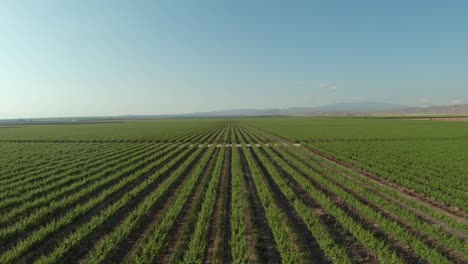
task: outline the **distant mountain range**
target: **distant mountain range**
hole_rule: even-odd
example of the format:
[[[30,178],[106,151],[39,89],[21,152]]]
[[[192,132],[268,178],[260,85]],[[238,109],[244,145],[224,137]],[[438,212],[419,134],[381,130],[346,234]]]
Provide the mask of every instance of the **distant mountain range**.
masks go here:
[[[400,109],[395,109],[388,111],[383,111],[384,114],[389,115],[468,115],[468,104],[455,104],[457,105],[441,106],[433,106],[421,108],[417,107],[406,108]]]
[[[213,117],[220,116],[218,117],[229,116],[319,116],[356,114],[370,113],[384,111],[392,111],[410,108],[410,106],[389,103],[367,102],[361,102],[357,103],[342,103],[332,104],[315,107],[296,107],[280,109],[276,108],[272,109],[242,109],[228,110],[209,112],[204,112],[187,114],[187,116],[208,116]]]
[[[373,102],[355,102],[351,103],[342,103],[332,104],[315,107],[296,107],[281,109],[242,109],[195,113],[179,116],[196,117],[219,117],[242,116],[379,116],[394,115],[398,116],[427,115],[468,115],[468,104],[462,104],[446,106],[416,107],[397,104]]]
[[[297,107],[278,109],[241,109],[206,112],[193,113],[169,115],[129,115],[101,117],[80,117],[46,118],[16,119],[0,120],[0,125],[4,124],[58,124],[69,123],[73,124],[84,123],[109,122],[117,122],[127,120],[149,119],[172,118],[205,117],[244,117],[267,116],[415,116],[438,115],[464,115],[468,116],[468,104],[461,104],[445,106],[415,107],[397,104],[373,102],[355,102],[351,103],[342,103],[332,104],[315,107]]]

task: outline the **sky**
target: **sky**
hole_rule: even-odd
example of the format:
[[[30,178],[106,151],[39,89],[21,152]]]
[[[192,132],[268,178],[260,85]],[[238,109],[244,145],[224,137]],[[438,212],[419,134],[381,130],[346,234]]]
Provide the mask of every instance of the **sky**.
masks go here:
[[[342,102],[376,101],[416,106],[444,105],[468,102],[468,1],[378,1],[299,1],[195,0],[149,1],[129,0],[125,1],[63,0],[5,0],[0,2],[0,119],[34,117],[99,116],[137,114],[172,114],[246,108],[281,108],[314,106]]]

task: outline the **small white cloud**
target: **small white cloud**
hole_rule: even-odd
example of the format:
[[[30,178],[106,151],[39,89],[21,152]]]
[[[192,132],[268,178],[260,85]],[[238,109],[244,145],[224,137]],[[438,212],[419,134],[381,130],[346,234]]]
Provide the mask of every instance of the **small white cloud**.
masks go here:
[[[451,106],[452,105],[461,104],[463,103],[463,100],[459,99],[454,99],[450,101]]]
[[[319,88],[328,90],[332,91],[336,91],[337,87],[336,84],[332,83],[322,83],[318,84],[318,86]]]
[[[422,97],[418,99],[418,103],[424,105],[426,105],[432,102],[431,101],[429,98],[425,97]]]

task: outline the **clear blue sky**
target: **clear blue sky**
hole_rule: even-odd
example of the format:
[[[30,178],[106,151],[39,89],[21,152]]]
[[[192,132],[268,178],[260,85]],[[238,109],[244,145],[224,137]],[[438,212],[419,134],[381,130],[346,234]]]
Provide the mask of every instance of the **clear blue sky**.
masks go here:
[[[458,103],[468,103],[468,1],[223,1],[219,0],[205,1],[103,1],[85,0],[75,1],[49,0],[25,1],[7,0],[0,3],[0,118],[137,114],[162,114],[244,108],[277,108],[299,106],[315,106],[323,104],[361,100],[399,103],[419,106]]]

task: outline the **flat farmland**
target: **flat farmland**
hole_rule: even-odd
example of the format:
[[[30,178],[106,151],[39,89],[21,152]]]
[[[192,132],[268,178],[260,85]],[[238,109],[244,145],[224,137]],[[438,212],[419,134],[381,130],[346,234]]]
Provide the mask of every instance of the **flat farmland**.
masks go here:
[[[0,127],[0,263],[468,263],[468,123],[443,121],[339,118],[271,118],[207,119],[177,119],[99,124],[8,126]]]

